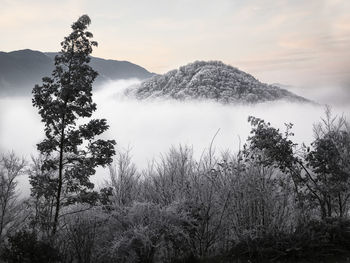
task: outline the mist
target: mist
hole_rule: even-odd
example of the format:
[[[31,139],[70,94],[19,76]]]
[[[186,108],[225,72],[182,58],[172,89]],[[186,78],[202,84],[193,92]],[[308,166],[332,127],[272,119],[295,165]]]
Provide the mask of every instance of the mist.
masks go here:
[[[107,82],[94,92],[94,100],[97,104],[97,110],[93,116],[95,118],[106,118],[110,128],[102,137],[117,140],[116,151],[123,151],[130,149],[133,160],[139,169],[146,168],[149,162],[157,160],[173,146],[184,145],[192,147],[196,158],[200,157],[202,153],[208,148],[214,136],[218,132],[214,142],[215,152],[219,154],[226,150],[237,151],[244,143],[251,128],[246,118],[251,115],[269,121],[275,127],[284,129],[284,123],[293,123],[294,141],[298,143],[310,143],[313,139],[313,124],[319,121],[324,115],[324,105],[302,104],[283,101],[264,103],[253,105],[224,105],[213,102],[203,101],[179,101],[169,100],[141,101],[124,96],[124,90],[141,83],[136,79]],[[30,161],[31,156],[37,156],[36,145],[44,136],[43,127],[36,109],[32,107],[30,97],[9,97],[0,99],[0,152],[4,153],[12,151]],[[350,103],[343,103],[338,105],[331,105],[335,114],[343,114],[349,117]],[[107,169],[99,169],[92,181],[101,186],[108,173]],[[309,98],[317,101],[318,95],[325,99],[325,90],[320,95],[314,89],[314,94],[309,90],[305,92]],[[27,179],[21,178],[22,191],[29,193],[29,185]],[[303,95],[303,91],[299,89],[299,94]],[[335,94],[341,98],[343,94]],[[333,93],[330,88],[329,94]]]

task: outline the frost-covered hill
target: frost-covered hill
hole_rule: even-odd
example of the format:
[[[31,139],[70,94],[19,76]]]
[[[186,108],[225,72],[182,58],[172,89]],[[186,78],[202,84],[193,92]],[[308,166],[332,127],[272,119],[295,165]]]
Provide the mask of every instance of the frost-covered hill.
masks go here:
[[[127,91],[128,96],[134,96],[139,99],[166,98],[171,98],[180,100],[197,99],[208,99],[217,101],[223,103],[254,103],[278,100],[282,99],[291,101],[308,102],[308,100],[276,86],[262,83],[256,79],[251,75],[219,61],[211,61],[207,62],[201,61],[197,61],[169,72],[163,75],[157,75],[145,81],[138,87]]]

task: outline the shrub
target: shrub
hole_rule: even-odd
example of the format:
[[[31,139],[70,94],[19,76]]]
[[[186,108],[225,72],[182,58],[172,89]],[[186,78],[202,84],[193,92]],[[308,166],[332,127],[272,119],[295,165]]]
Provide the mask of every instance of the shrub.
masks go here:
[[[4,248],[1,254],[1,258],[7,262],[12,263],[20,263],[25,262],[36,263],[40,263],[59,262],[60,258],[58,251],[47,242],[38,240],[37,236],[34,232],[30,232],[23,230],[9,237],[8,244]]]

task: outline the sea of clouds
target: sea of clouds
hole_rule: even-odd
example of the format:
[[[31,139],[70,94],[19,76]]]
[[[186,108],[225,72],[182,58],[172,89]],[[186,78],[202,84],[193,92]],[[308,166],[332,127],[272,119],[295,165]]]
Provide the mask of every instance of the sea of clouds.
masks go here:
[[[247,120],[250,115],[264,119],[282,130],[284,129],[284,123],[293,123],[294,139],[296,143],[310,143],[313,139],[313,124],[319,121],[324,115],[324,105],[291,103],[283,101],[264,103],[253,105],[224,105],[212,102],[162,100],[152,101],[141,101],[125,96],[123,91],[140,83],[138,79],[111,81],[98,88],[94,93],[94,100],[97,104],[98,108],[93,117],[98,118],[106,118],[110,128],[102,137],[116,140],[118,152],[130,149],[133,160],[139,169],[145,169],[150,161],[159,159],[161,154],[165,153],[173,146],[186,145],[193,148],[194,155],[197,159],[209,146],[215,134],[219,131],[215,139],[214,146],[217,153],[227,150],[237,151],[243,145],[251,128]],[[37,156],[36,144],[44,138],[43,127],[36,109],[31,106],[31,97],[9,97],[0,99],[0,153],[14,151],[17,155],[25,157],[29,163],[31,156]],[[335,114],[343,114],[350,118],[350,103],[342,105],[331,105]],[[97,185],[101,185],[108,174],[107,170],[99,169],[93,180]],[[24,191],[29,193],[29,185],[27,180],[24,176],[20,182]],[[317,94],[312,95],[309,91],[309,97],[317,102]]]

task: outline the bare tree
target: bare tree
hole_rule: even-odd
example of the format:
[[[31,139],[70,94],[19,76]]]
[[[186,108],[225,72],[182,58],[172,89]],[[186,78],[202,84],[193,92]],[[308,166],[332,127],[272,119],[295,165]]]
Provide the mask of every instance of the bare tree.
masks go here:
[[[112,188],[113,200],[114,204],[120,206],[129,205],[137,196],[137,190],[139,179],[139,175],[135,166],[131,159],[130,150],[123,152],[118,152],[114,165],[109,165],[110,173],[110,181],[106,183]]]
[[[13,152],[6,155],[1,156],[0,163],[0,244],[9,231],[13,227],[15,223],[19,205],[17,201],[17,195],[16,191],[17,181],[18,177],[23,173],[25,166],[25,160],[18,158]]]

